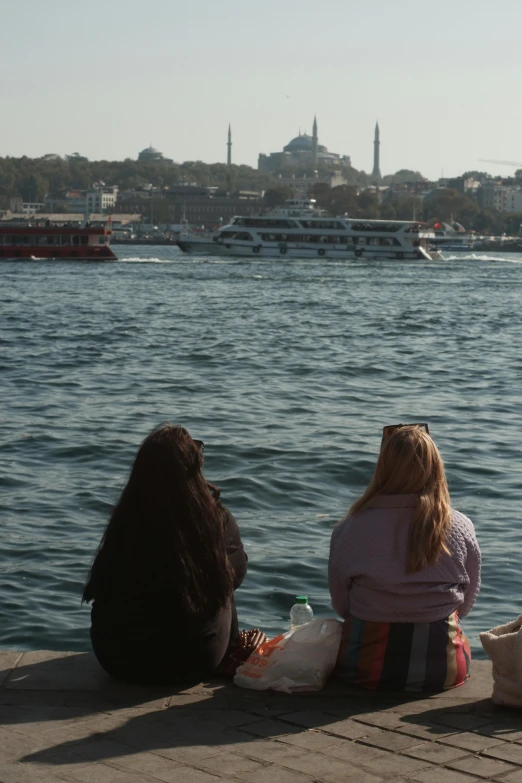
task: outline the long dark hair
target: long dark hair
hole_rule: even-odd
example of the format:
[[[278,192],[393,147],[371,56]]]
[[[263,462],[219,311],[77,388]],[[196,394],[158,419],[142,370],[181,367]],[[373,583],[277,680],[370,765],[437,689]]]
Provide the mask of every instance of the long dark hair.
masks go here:
[[[137,453],[129,479],[110,518],[97,551],[83,595],[83,601],[114,596],[131,597],[171,590],[175,592],[185,611],[194,614],[211,615],[227,602],[233,588],[233,572],[226,553],[224,529],[226,512],[219,502],[219,491],[207,482],[202,474],[203,458],[201,451],[184,427],[164,423],[144,440]]]

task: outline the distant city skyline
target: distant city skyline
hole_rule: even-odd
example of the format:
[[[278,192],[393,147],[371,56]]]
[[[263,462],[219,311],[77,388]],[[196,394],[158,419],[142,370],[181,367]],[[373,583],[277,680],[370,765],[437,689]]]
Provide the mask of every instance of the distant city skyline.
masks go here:
[[[297,14],[294,3],[266,0],[262,7],[226,0],[217,5],[201,0],[187,4],[174,0],[158,0],[150,9],[135,0],[93,0],[88,8],[61,0],[41,4],[31,0],[21,6],[12,4],[4,9],[0,31],[0,62],[4,76],[0,85],[3,125],[0,134],[0,156],[39,157],[47,153],[68,154],[77,151],[93,160],[134,158],[149,142],[175,161],[227,162],[227,130],[230,122],[233,135],[232,163],[256,167],[259,152],[282,149],[287,140],[313,128],[303,126],[303,118],[319,117],[321,144],[349,153],[354,167],[371,175],[374,165],[374,127],[378,117],[380,130],[380,169],[383,176],[404,168],[419,170],[425,177],[455,176],[469,169],[509,176],[516,168],[483,162],[479,159],[522,160],[521,126],[522,110],[517,98],[520,75],[518,32],[522,18],[522,7],[513,0],[499,0],[493,10],[487,0],[462,0],[457,4],[442,0],[434,7],[424,7],[409,0],[352,7],[340,0],[324,0],[320,8],[311,0],[301,0]],[[78,49],[78,35],[90,48],[87,56]]]

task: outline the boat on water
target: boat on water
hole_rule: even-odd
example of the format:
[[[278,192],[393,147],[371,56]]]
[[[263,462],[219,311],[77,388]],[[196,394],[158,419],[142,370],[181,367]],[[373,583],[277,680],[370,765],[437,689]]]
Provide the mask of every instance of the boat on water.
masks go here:
[[[446,223],[436,222],[433,228],[434,238],[432,242],[434,246],[441,251],[458,252],[464,252],[473,250],[476,242],[476,237],[474,233],[466,232],[463,226],[457,222],[452,225]]]
[[[32,260],[53,259],[85,261],[108,260],[115,260],[116,256],[110,248],[110,241],[112,230],[104,225],[95,227],[90,225],[87,220],[83,226],[54,225],[48,221],[43,225],[0,225],[0,260]]]
[[[226,256],[242,256],[304,258],[323,257],[333,259],[363,258],[372,259],[431,259],[440,258],[440,254],[430,248],[435,234],[418,221],[377,220],[361,218],[332,217],[316,206],[316,201],[309,199],[288,199],[283,206],[263,215],[236,216],[230,223],[221,227],[212,235],[205,236],[186,230],[181,233],[177,243],[184,253]]]

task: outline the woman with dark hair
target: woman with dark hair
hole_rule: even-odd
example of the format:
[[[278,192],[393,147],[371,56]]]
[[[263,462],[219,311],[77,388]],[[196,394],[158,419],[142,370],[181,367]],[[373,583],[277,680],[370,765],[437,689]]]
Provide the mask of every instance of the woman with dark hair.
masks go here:
[[[329,584],[333,607],[345,620],[336,671],[344,680],[367,688],[415,691],[436,691],[461,685],[469,677],[470,647],[458,620],[470,612],[479,593],[481,558],[472,521],[452,508],[442,458],[425,425],[399,425],[385,426],[380,453],[372,480],[363,494],[351,507],[347,515],[332,532],[329,561]]]
[[[153,431],[140,446],[128,481],[106,527],[83,594],[83,601],[93,601],[91,617],[91,638],[95,654],[106,672],[117,679],[146,685],[197,682],[214,671],[222,660],[229,644],[239,634],[233,592],[246,576],[247,560],[234,516],[221,504],[219,490],[207,482],[203,475],[203,442],[193,440],[184,427],[165,424]]]

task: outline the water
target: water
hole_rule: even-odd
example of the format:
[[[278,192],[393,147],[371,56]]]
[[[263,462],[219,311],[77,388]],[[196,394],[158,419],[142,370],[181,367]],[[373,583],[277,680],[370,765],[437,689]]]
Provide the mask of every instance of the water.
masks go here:
[[[474,520],[484,557],[483,586],[477,606],[464,624],[478,653],[477,632],[522,613],[520,509],[522,497],[522,339],[521,304],[522,256],[456,256],[446,262],[346,262],[194,259],[182,256],[176,248],[118,248],[121,263],[13,262],[0,265],[0,384],[2,419],[0,433],[0,648],[88,649],[89,608],[80,604],[81,587],[111,508],[123,485],[138,444],[153,427],[165,419],[185,424],[194,436],[205,439],[206,475],[221,486],[224,500],[238,519],[250,561],[249,575],[237,595],[241,626],[259,626],[270,634],[286,629],[295,594],[305,593],[318,617],[331,615],[326,578],[330,529],[367,484],[378,451],[382,424],[427,420],[446,461],[453,505]]]

